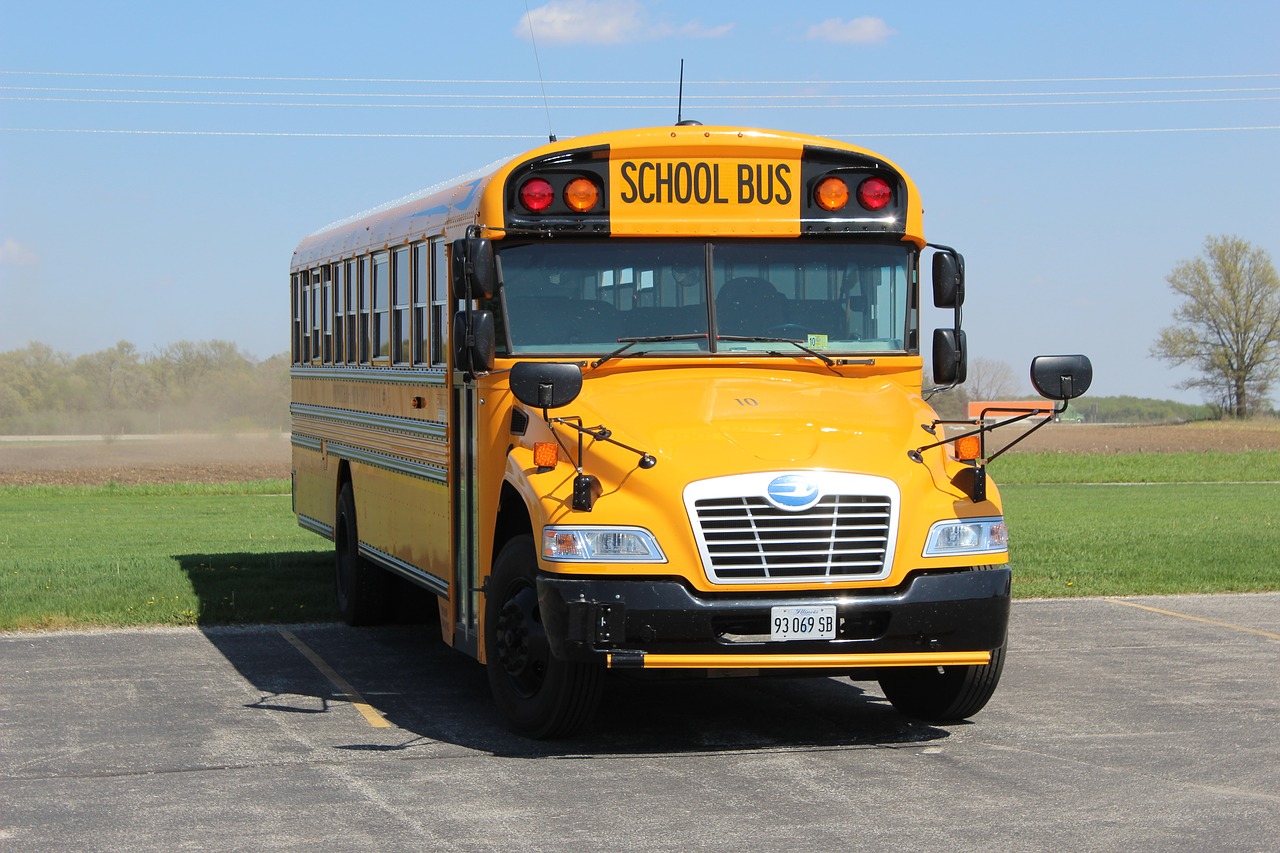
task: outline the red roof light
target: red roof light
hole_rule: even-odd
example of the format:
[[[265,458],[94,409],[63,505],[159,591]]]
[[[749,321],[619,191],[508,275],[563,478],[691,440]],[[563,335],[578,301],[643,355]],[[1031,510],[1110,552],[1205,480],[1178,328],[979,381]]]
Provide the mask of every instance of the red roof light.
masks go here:
[[[553,202],[555,195],[554,189],[548,181],[540,178],[533,178],[525,183],[519,190],[519,197],[522,204],[531,212],[538,213],[546,210]]]
[[[892,200],[893,191],[888,182],[878,177],[874,177],[864,180],[857,188],[857,199],[862,207],[870,211],[878,211],[889,205]]]

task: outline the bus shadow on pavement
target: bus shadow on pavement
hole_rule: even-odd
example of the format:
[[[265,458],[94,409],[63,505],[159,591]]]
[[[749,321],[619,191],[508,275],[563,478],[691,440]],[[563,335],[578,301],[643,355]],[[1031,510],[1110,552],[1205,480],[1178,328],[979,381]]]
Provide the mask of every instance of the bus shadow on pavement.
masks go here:
[[[176,554],[172,556],[186,574],[197,599],[197,620],[200,625],[250,624],[306,619],[324,621],[336,619],[338,615],[333,599],[332,552],[321,551],[247,552]]]
[[[438,745],[449,744],[506,757],[567,758],[590,756],[840,749],[919,744],[949,737],[948,730],[904,718],[866,684],[825,677],[698,678],[611,673],[594,726],[578,737],[552,741],[534,741],[509,732],[491,699],[484,667],[442,644],[436,625],[404,624],[359,629],[337,624],[203,629],[207,639],[262,696],[245,707],[268,713],[289,715],[288,726],[314,727],[308,739],[322,739],[332,727],[319,725],[318,718],[341,713],[352,722],[338,728],[346,740],[331,747],[343,751],[394,752],[405,758],[438,754]],[[305,645],[394,728],[370,728],[350,707],[352,699],[287,639],[286,631]],[[353,724],[372,734],[364,743],[349,742]]]

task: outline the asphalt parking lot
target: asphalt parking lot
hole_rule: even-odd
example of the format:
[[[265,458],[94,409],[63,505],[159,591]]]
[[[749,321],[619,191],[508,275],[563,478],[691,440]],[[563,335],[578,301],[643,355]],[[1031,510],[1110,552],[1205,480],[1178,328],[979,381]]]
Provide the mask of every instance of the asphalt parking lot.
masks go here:
[[[874,684],[835,679],[730,679],[612,684],[594,733],[562,743],[528,742],[505,732],[491,703],[483,670],[416,625],[354,630],[339,625],[0,635],[0,850],[724,850],[1275,850],[1280,820],[1280,594],[1017,602],[1005,675],[992,703],[969,723],[936,728],[894,714]]]

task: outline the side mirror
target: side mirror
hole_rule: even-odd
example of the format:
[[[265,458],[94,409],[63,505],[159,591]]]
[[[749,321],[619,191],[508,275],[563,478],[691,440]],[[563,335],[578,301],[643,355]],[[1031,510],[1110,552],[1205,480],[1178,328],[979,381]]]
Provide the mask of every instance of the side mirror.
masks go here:
[[[454,297],[461,299],[482,299],[491,297],[496,290],[497,280],[495,257],[492,244],[487,238],[462,238],[454,241],[451,245],[451,268]]]
[[[1076,398],[1084,394],[1091,384],[1093,373],[1090,360],[1085,355],[1057,355],[1055,356],[1039,356],[1033,359],[1030,370],[1030,377],[1034,388],[1040,395],[1049,399],[1065,401]]]
[[[510,387],[515,397],[524,404],[544,409],[559,408],[573,402],[580,393],[582,385],[582,372],[578,365],[571,363],[519,362],[512,366],[509,376]]]
[[[964,302],[964,261],[961,255],[953,251],[936,251],[932,259],[932,277],[934,305],[939,308],[960,308]]]
[[[454,367],[471,373],[487,372],[493,369],[496,345],[495,319],[492,312],[485,310],[470,311],[470,328],[468,328],[468,312],[460,311],[455,314],[453,322]]]
[[[933,373],[933,381],[940,385],[949,386],[963,383],[967,376],[967,346],[966,335],[963,330],[945,329],[935,329],[933,335],[932,355]]]

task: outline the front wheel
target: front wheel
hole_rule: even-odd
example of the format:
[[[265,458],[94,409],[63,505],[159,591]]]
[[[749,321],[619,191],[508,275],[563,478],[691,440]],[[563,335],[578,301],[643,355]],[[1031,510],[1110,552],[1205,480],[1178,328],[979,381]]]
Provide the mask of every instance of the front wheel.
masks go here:
[[[895,709],[903,715],[927,722],[936,723],[958,722],[975,714],[985,706],[997,687],[1003,668],[1005,647],[1003,645],[991,652],[991,661],[984,665],[908,668],[903,668],[883,677],[879,681],[881,688]]]
[[[600,665],[562,660],[552,655],[539,609],[535,580],[537,563],[533,539],[527,535],[513,538],[498,553],[486,589],[484,636],[488,678],[494,699],[513,731],[532,738],[553,738],[573,735],[589,724],[598,706],[602,688],[602,675]]]

